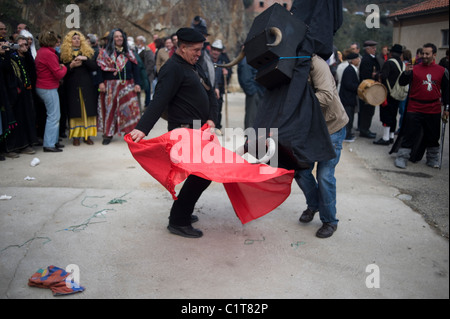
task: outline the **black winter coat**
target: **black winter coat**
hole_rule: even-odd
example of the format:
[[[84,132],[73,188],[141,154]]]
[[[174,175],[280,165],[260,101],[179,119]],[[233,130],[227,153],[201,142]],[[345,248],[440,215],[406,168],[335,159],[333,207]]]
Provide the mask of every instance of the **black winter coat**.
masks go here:
[[[72,69],[69,68],[70,63],[66,64],[68,71],[64,78],[63,87],[63,93],[62,100],[66,107],[67,107],[69,118],[81,118],[81,105],[79,89],[81,89],[86,111],[88,117],[97,116],[97,96],[93,80],[92,72],[99,69],[95,60],[89,58],[87,61],[83,61],[83,64],[79,67]]]
[[[360,68],[360,83],[364,80],[369,79],[378,80],[378,76],[380,72],[381,69],[378,61],[376,57],[373,57],[369,54],[365,54],[362,59],[361,61]],[[375,72],[377,73],[374,78],[373,73]]]
[[[345,106],[357,106],[357,93],[359,85],[359,80],[356,71],[352,65],[349,65],[344,71],[343,73],[339,95],[342,103]]]

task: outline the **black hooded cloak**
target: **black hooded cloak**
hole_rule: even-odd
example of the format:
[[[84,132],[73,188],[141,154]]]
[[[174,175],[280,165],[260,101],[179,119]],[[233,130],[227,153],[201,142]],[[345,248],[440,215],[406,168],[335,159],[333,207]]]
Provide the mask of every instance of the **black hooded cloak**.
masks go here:
[[[327,60],[333,52],[333,36],[342,24],[342,0],[295,0],[292,7],[291,12],[308,26],[308,30],[304,39],[298,47],[297,52],[298,59],[290,83],[266,91],[263,101],[259,108],[254,128],[265,128],[268,135],[271,128],[278,128],[277,140],[278,144],[278,167],[289,169],[302,169],[307,168],[314,162],[328,161],[336,157],[327,127],[322,113],[320,104],[315,95],[314,89],[309,85],[308,80],[311,64],[311,55],[316,54]]]

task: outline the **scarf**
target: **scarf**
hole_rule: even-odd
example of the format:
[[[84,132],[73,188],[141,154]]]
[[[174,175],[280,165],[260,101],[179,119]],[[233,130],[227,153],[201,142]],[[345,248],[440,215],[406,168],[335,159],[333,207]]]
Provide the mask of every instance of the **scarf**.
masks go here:
[[[137,65],[138,63],[132,51],[125,53],[114,50],[114,51],[111,57],[104,48],[102,49],[99,54],[97,61],[98,65],[101,67],[102,71],[111,72],[119,72],[123,70],[128,61],[130,61]]]

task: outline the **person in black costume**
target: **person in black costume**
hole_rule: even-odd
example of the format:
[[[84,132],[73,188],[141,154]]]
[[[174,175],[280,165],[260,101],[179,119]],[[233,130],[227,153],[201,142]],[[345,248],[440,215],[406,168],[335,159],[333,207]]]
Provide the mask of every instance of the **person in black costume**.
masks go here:
[[[14,77],[14,72],[12,68],[10,49],[4,48],[2,47],[9,47],[9,42],[0,33],[0,122],[0,160],[5,160],[5,156],[14,158],[20,156],[16,153],[12,154],[7,154],[6,138],[17,128],[17,123],[15,119],[9,96],[9,91],[11,84],[15,84]],[[2,24],[0,21],[0,27]]]
[[[193,128],[194,121],[200,120],[202,125],[207,124],[213,129],[217,120],[217,101],[211,84],[207,79],[205,73],[198,62],[205,39],[202,34],[190,28],[181,28],[177,33],[179,41],[177,51],[165,64],[161,69],[158,76],[158,81],[153,99],[137,126],[130,134],[133,141],[137,143],[149,133],[163,113],[167,110],[169,131],[182,127],[187,128]],[[199,230],[192,227],[192,223],[199,219],[193,214],[194,206],[204,191],[212,182],[191,174],[184,183],[177,200],[173,204],[170,215],[168,229],[171,233],[185,237],[192,238],[202,237],[203,233]]]
[[[36,76],[34,61],[28,47],[28,40],[22,36],[18,36],[17,43],[20,49],[9,52],[12,70],[9,74],[13,76],[7,81],[8,97],[14,116],[17,126],[6,139],[6,147],[8,154],[14,154],[18,153],[27,154],[35,154],[35,150],[33,149],[33,145],[37,144],[36,129],[35,131],[36,121],[35,109],[33,104],[32,85]]]
[[[391,94],[390,88],[394,88],[396,82],[403,71],[402,67],[404,68],[402,59],[403,49],[401,45],[395,44],[390,51],[390,57],[383,65],[381,71],[381,79],[383,84],[388,89],[387,102],[385,106],[380,107],[380,119],[383,125],[383,136],[378,140],[372,143],[376,145],[391,145],[394,141],[394,134],[397,128],[397,115],[399,110],[400,100],[395,99]]]
[[[298,58],[290,83],[282,85],[266,91],[262,102],[258,109],[258,114],[253,128],[265,128],[268,133],[272,127],[278,129],[278,143],[279,149],[278,166],[287,169],[304,169],[309,167],[309,163],[327,161],[336,157],[319,103],[314,93],[314,89],[307,83],[311,65],[311,58]],[[298,47],[297,52],[298,57],[311,57],[314,53],[326,60],[333,54],[333,36],[342,24],[343,20],[342,11],[342,0],[319,0],[315,1],[303,0],[294,0],[291,10],[292,15],[301,20],[309,27],[304,39]],[[328,23],[318,23],[325,21]]]

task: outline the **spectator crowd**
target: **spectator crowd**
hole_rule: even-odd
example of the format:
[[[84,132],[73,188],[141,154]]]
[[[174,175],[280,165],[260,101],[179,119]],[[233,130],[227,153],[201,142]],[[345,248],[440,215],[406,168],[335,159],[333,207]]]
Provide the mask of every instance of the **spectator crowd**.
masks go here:
[[[43,31],[37,36],[33,36],[27,26],[21,22],[15,30],[8,30],[5,24],[0,22],[0,160],[18,157],[22,154],[36,154],[36,147],[42,146],[44,152],[58,153],[63,151],[62,139],[67,138],[76,146],[94,144],[93,137],[100,133],[103,137],[102,144],[107,146],[115,135],[125,135],[135,128],[142,114],[151,103],[160,70],[177,50],[177,34],[161,39],[155,34],[149,44],[145,36],[130,37],[123,29],[116,28],[107,32],[100,37],[95,34],[84,34],[74,29],[62,37],[52,31]],[[344,142],[355,142],[357,131],[360,138],[373,139],[373,145],[387,146],[394,144],[395,137],[405,125],[408,100],[414,87],[413,78],[409,73],[413,72],[413,66],[434,62],[436,47],[430,43],[416,50],[414,56],[409,49],[397,44],[390,47],[384,46],[378,54],[376,42],[369,40],[363,43],[362,50],[357,42],[342,50],[335,49],[334,53],[327,63],[336,82],[338,94],[349,118]],[[190,26],[204,35],[206,39],[199,62],[213,86],[218,103],[219,118],[216,127],[218,134],[222,128],[222,105],[232,73],[231,69],[216,68],[214,64],[224,64],[229,62],[222,39],[214,39],[211,45],[205,20],[197,15]],[[245,129],[252,126],[265,89],[255,81],[256,72],[244,59],[238,66],[237,73],[239,82],[246,96],[245,109]],[[376,107],[365,102],[358,94],[358,89],[362,81],[368,79],[381,83],[387,88],[387,99],[379,106],[380,118],[383,128],[380,136],[370,130]],[[446,57],[436,63],[446,69],[447,83],[444,76],[436,93],[439,105],[448,103],[448,71],[449,55],[447,50]],[[409,157],[415,141],[408,140]],[[436,161],[431,159],[426,163],[436,168]],[[433,142],[434,153],[439,145]],[[433,131],[433,141],[438,134]],[[399,146],[401,154],[404,147]]]
[[[146,36],[129,37],[120,27],[110,30],[100,37],[95,34],[84,34],[77,30],[72,30],[62,37],[52,31],[43,31],[34,38],[26,24],[21,23],[11,32],[7,29],[6,24],[0,21],[0,93],[1,112],[0,131],[0,159],[16,158],[23,154],[35,154],[37,146],[42,146],[44,152],[62,153],[64,146],[61,142],[63,138],[69,138],[74,146],[80,146],[82,142],[93,146],[93,139],[100,131],[103,136],[102,145],[108,145],[115,135],[123,135],[132,132],[146,108],[150,105],[161,68],[174,55],[177,48],[177,34],[163,38],[154,35],[151,43],[147,43]],[[222,41],[217,39],[212,45],[208,41],[203,49],[201,62],[214,86],[216,96],[221,107],[226,84],[231,76],[231,70],[215,68],[214,63],[229,63]],[[208,37],[206,21],[200,17],[195,17],[191,27]]]

